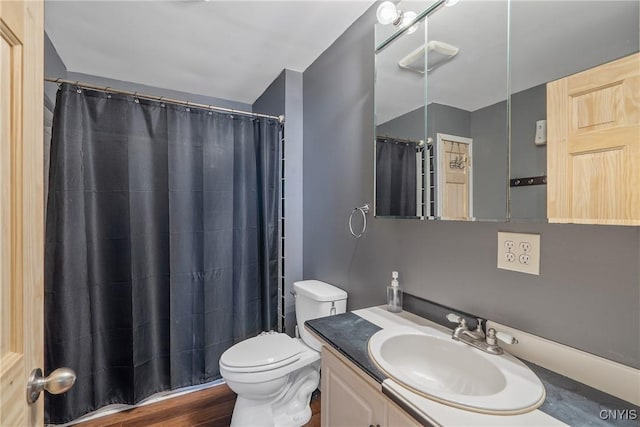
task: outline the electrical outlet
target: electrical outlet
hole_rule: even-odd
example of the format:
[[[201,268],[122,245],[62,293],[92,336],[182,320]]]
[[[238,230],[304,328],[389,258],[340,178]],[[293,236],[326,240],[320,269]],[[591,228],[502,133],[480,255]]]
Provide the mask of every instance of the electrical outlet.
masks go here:
[[[527,253],[531,251],[531,244],[527,241],[520,241],[519,244],[520,251],[524,253]]]
[[[540,234],[535,234],[498,232],[498,241],[497,268],[521,272],[535,275],[539,275],[540,251]]]

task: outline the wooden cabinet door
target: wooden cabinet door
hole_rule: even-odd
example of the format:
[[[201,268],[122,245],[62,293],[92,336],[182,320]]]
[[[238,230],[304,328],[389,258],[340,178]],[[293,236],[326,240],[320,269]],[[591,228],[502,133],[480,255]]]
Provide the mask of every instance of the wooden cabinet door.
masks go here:
[[[384,427],[386,419],[386,400],[380,392],[372,388],[369,384],[323,346],[322,354],[321,425],[325,427]]]
[[[389,401],[387,408],[387,418],[386,427],[420,427],[420,425],[410,416],[394,404]]]
[[[43,2],[34,0],[8,1],[0,0],[0,426],[30,426],[43,424],[43,398],[31,405],[27,404],[26,386],[30,372],[35,368],[43,368],[43,278],[44,248],[43,169]]]
[[[629,56],[547,84],[548,157],[548,222],[633,225],[640,225],[640,53]]]

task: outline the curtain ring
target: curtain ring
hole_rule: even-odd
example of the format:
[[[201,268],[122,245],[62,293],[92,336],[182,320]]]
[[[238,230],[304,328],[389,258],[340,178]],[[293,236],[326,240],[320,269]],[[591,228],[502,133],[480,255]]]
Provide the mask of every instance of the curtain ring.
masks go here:
[[[161,107],[165,107],[165,103],[163,101],[164,97],[162,96],[161,95],[159,99],[160,105]]]
[[[359,238],[365,233],[367,225],[367,221],[366,216],[369,212],[371,206],[367,203],[361,207],[357,207],[353,209],[349,217],[349,229],[351,233],[355,238]],[[360,233],[354,233],[352,222],[353,216],[356,212],[360,212],[362,216],[363,220],[363,225],[362,229]]]

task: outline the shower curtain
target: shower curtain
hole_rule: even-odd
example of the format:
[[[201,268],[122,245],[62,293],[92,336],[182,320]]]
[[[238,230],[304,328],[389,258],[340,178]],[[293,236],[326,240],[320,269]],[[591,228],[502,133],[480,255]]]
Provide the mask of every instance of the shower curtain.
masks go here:
[[[62,85],[58,93],[53,126],[45,250],[45,366],[47,372],[64,365],[77,371],[75,387],[63,395],[46,395],[46,423],[64,423],[111,403],[133,404],[159,391],[198,384],[220,378],[218,359],[227,348],[246,337],[277,327],[278,200],[279,170],[279,123],[275,120],[218,113]]]
[[[376,138],[376,216],[417,216],[417,178],[416,143],[398,141],[392,138]]]

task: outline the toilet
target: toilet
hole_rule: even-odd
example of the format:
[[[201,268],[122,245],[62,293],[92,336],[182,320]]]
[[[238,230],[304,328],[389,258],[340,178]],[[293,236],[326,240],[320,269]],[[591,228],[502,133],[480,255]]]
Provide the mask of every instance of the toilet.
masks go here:
[[[265,332],[236,344],[223,353],[219,362],[221,374],[228,386],[238,395],[231,420],[231,427],[251,426],[256,427],[298,427],[308,422],[311,418],[310,399],[312,392],[318,387],[319,381],[321,343],[304,330],[304,321],[346,312],[347,292],[327,283],[315,280],[294,282],[295,306],[298,332],[301,338],[292,338],[283,333]]]

